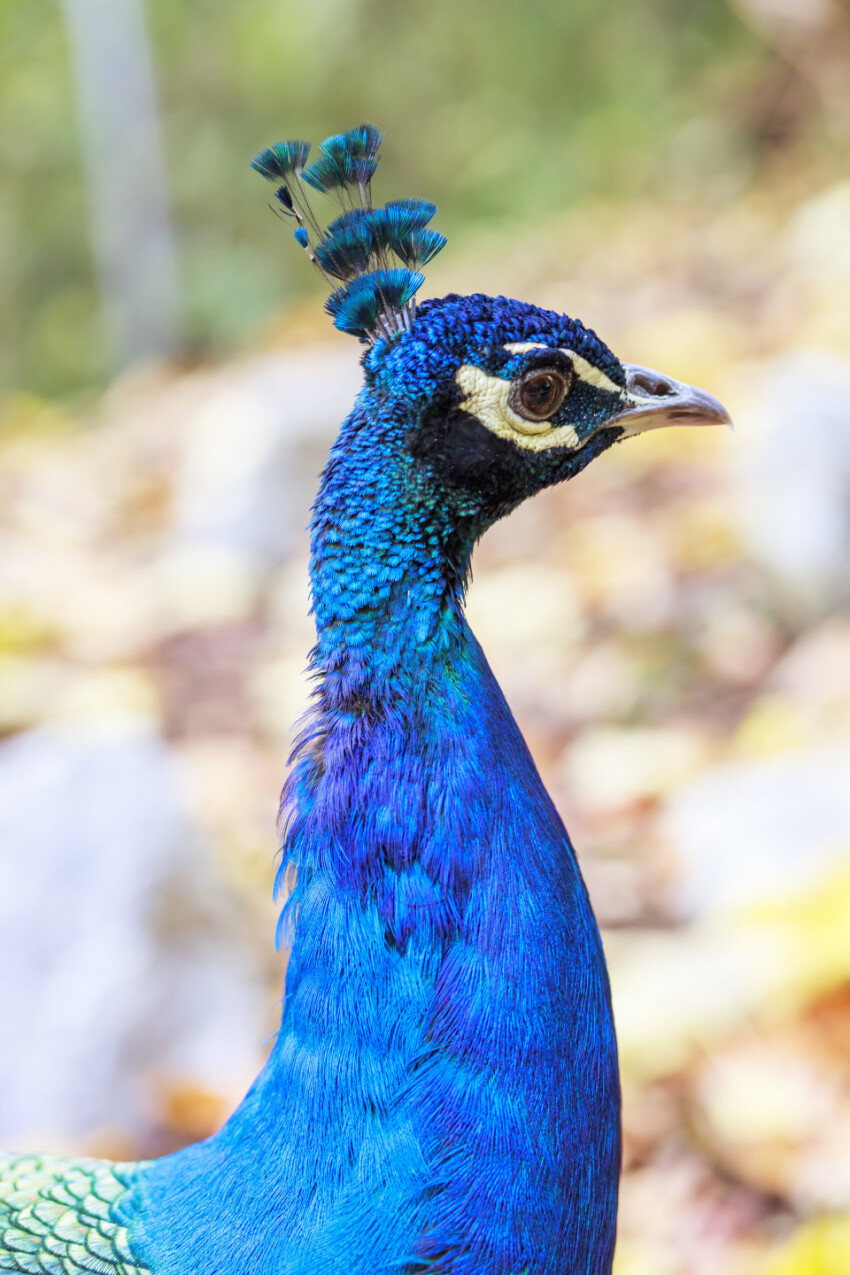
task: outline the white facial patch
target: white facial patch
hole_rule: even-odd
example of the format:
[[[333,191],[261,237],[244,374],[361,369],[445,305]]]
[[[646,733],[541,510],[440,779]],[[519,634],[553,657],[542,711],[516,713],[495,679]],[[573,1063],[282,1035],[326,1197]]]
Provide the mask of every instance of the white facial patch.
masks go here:
[[[463,410],[473,415],[493,433],[528,450],[541,451],[554,447],[575,448],[579,446],[579,438],[573,425],[554,426],[547,420],[538,422],[527,420],[514,411],[508,403],[512,383],[496,376],[491,376],[475,365],[462,365],[457,371],[455,379],[466,396],[461,404]]]
[[[543,451],[555,448],[575,449],[581,445],[574,425],[553,426],[549,420],[531,421],[519,415],[509,404],[512,382],[497,376],[491,376],[475,365],[463,365],[458,369],[455,379],[465,395],[460,407],[478,418],[483,425],[497,435],[527,450]],[[615,394],[619,399],[623,389],[581,356],[565,348],[562,352],[570,359],[576,378],[596,388]],[[553,348],[539,343],[511,343],[502,347],[510,353],[518,354],[532,350]]]

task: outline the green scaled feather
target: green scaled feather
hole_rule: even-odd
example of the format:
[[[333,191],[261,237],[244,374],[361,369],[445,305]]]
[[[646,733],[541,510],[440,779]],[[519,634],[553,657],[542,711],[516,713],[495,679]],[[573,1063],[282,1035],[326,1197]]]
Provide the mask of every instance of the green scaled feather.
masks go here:
[[[147,1275],[147,1269],[137,1259],[130,1246],[128,1233],[115,1208],[127,1193],[139,1166],[86,1159],[75,1160],[57,1156],[10,1155],[0,1157],[0,1272],[17,1272],[21,1275]]]

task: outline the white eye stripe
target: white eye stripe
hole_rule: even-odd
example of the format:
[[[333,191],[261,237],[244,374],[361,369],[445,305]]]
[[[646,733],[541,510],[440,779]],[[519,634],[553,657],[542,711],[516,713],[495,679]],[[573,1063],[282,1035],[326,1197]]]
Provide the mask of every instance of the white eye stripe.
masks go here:
[[[560,352],[570,359],[577,378],[597,389],[620,396],[623,392],[623,388],[615,383],[603,372],[592,364],[582,356],[569,349],[561,348]],[[534,350],[549,350],[554,348],[541,343],[526,343],[518,342],[506,344],[503,348],[509,353],[518,354]]]
[[[511,382],[496,376],[491,376],[475,365],[463,365],[456,372],[456,381],[465,394],[462,407],[475,416],[492,432],[527,450],[542,451],[554,448],[578,448],[581,444],[573,425],[551,426],[548,420],[536,422],[527,420],[514,411],[509,402]],[[576,377],[584,383],[620,398],[624,390],[581,355],[563,347],[559,352],[569,358]],[[552,346],[534,342],[507,343],[503,348],[509,353],[518,354],[534,350],[553,350]]]
[[[552,448],[576,448],[580,445],[577,433],[573,425],[551,426],[549,421],[530,421],[518,415],[508,402],[512,383],[499,377],[491,376],[475,365],[461,365],[456,374],[456,381],[465,395],[461,406],[493,433],[527,450],[542,451]]]

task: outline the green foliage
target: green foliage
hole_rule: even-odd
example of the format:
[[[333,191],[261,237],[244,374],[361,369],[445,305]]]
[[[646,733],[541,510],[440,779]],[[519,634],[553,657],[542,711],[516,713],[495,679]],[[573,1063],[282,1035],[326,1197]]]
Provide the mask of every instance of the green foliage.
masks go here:
[[[765,53],[722,0],[643,0],[638,6],[623,0],[466,0],[404,5],[394,0],[239,0],[196,0],[190,4],[148,0],[147,10],[157,72],[189,345],[206,352],[251,335],[288,296],[318,286],[266,210],[248,161],[263,146],[287,136],[320,137],[369,119],[388,133],[376,198],[422,194],[441,203],[440,228],[450,234],[493,219],[517,228],[577,200],[605,193],[616,197],[682,180],[670,159],[685,124],[707,114],[714,122],[712,153],[716,169],[738,161],[740,123],[730,102],[757,72]],[[3,0],[0,10],[0,154],[5,178],[0,199],[0,321],[7,336],[0,348],[0,381],[44,392],[61,392],[94,382],[106,371],[88,239],[86,203],[60,6]]]

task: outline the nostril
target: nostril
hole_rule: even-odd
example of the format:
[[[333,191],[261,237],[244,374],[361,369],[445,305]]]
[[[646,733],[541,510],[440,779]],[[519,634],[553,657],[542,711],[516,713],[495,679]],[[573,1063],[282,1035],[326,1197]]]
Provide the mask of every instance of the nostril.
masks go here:
[[[645,371],[641,371],[634,374],[631,380],[631,387],[652,396],[662,397],[668,396],[674,392],[672,384],[664,377]]]

